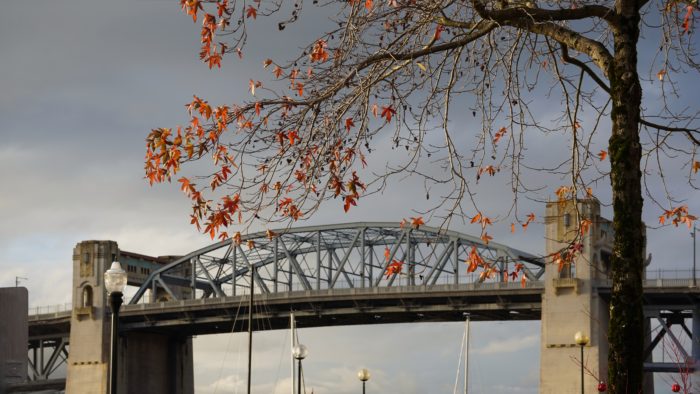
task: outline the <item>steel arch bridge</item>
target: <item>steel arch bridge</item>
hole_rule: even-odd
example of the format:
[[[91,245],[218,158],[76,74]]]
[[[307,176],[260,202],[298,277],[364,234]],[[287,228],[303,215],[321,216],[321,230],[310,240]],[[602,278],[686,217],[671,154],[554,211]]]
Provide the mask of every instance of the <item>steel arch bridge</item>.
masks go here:
[[[424,226],[417,228],[390,223],[352,223],[292,228],[249,234],[237,242],[232,239],[216,243],[180,257],[150,273],[131,300],[130,304],[189,299],[237,296],[250,293],[252,279],[254,292],[269,295],[298,291],[352,289],[400,286],[424,286],[428,288],[441,285],[507,281],[507,273],[513,270],[515,264],[523,264],[523,273],[529,281],[538,281],[544,274],[543,258],[493,242],[485,243],[479,238],[461,233]],[[479,274],[467,274],[466,260],[474,247],[481,257],[494,268],[495,275],[487,278]],[[402,273],[386,274],[387,268],[394,261],[403,262]],[[146,296],[150,290],[150,301]]]

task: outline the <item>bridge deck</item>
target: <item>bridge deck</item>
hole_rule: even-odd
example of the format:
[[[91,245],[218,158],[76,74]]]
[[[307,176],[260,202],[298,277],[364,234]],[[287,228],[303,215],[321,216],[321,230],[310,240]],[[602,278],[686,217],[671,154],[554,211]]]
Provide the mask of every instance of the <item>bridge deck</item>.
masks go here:
[[[520,283],[505,283],[411,286],[300,291],[277,294],[256,294],[254,300],[253,328],[257,330],[281,329],[289,326],[289,313],[293,310],[299,327],[309,327],[362,324],[378,324],[429,321],[463,321],[467,312],[474,321],[501,320],[536,320],[540,318],[541,308],[541,295],[544,290],[542,282],[529,282],[527,288],[521,288]],[[122,327],[124,331],[134,330],[175,331],[182,334],[205,334],[247,330],[248,296],[210,298],[124,306],[122,314]]]
[[[301,327],[429,321],[458,321],[464,319],[464,313],[470,313],[473,320],[536,320],[540,317],[543,282],[532,280],[524,290],[519,283],[495,283],[422,286],[405,286],[301,291],[255,295],[254,329],[277,329],[287,327],[289,311],[294,310]],[[174,330],[192,335],[231,331],[234,318],[239,315],[236,330],[247,329],[240,316],[247,316],[247,295],[128,305],[122,307],[123,330],[169,331]],[[660,279],[645,281],[645,304],[649,312],[667,310],[691,309],[700,303],[700,288],[692,286],[692,279]],[[29,316],[29,340],[66,337],[69,331],[71,310]],[[603,281],[596,284],[596,291],[606,300],[610,294],[610,282]]]

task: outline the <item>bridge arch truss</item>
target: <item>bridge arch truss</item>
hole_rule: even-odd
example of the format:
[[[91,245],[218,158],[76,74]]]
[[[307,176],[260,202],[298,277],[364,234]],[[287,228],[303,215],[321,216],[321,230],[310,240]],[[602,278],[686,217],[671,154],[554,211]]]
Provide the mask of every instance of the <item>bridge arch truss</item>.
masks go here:
[[[507,273],[512,272],[516,264],[523,264],[523,271],[528,281],[536,281],[544,275],[544,264],[541,258],[494,242],[486,244],[479,238],[461,233],[424,226],[418,228],[404,227],[394,223],[353,223],[333,225],[301,227],[249,234],[236,243],[231,239],[216,243],[190,253],[152,272],[131,299],[130,304],[159,301],[157,294],[166,295],[171,300],[235,296],[249,293],[252,268],[255,293],[271,294],[304,290],[308,291],[355,288],[386,287],[407,285],[432,287],[438,285],[508,281]],[[494,274],[486,279],[479,272],[468,274],[466,261],[473,247],[494,270]],[[386,275],[387,266],[395,261],[403,263],[401,273]]]

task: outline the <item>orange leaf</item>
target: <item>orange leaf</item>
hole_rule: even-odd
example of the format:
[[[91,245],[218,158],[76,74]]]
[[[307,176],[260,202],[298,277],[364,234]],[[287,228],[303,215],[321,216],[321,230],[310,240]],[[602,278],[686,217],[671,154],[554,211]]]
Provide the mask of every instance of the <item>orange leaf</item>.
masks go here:
[[[591,220],[587,219],[583,219],[580,223],[580,231],[581,235],[583,235],[587,234],[590,227],[592,223]]]
[[[272,240],[277,234],[272,231],[268,229],[267,231],[266,229],[266,235],[269,240]]]
[[[603,150],[601,150],[598,155],[600,160],[602,161],[603,159],[604,161],[607,156],[607,151]]]
[[[218,66],[218,68],[221,68],[221,57],[218,53],[214,52],[207,58],[208,66],[211,70],[214,66]]]
[[[226,232],[221,232],[218,237],[219,239],[223,241],[227,239],[228,237],[228,233]]]
[[[515,231],[515,224],[513,223],[511,223],[511,233],[514,233]]]
[[[352,195],[348,195],[344,197],[344,211],[347,212],[348,212],[351,206],[357,206],[357,203],[355,197]]]
[[[533,213],[531,213],[527,215],[527,223],[533,222],[535,219],[535,214]]]
[[[251,79],[249,81],[249,89],[252,95],[254,96],[255,94],[256,83]]]
[[[411,223],[414,228],[417,229],[422,225],[425,224],[422,217],[411,217]]]
[[[560,186],[555,192],[555,193],[558,197],[559,201],[565,200],[569,194],[570,193],[569,188],[565,186]]]
[[[236,232],[232,238],[236,245],[240,245],[241,243],[241,236],[240,232]]]
[[[391,253],[389,248],[387,247],[385,247],[384,255],[386,260],[388,261],[390,259],[390,255]]]
[[[365,3],[365,7],[367,10],[371,10],[373,6],[373,0],[366,0]]]
[[[177,180],[182,184],[181,186],[181,190],[187,194],[189,196],[192,186],[187,178],[183,177]]]
[[[371,111],[374,117],[376,118],[378,115],[378,106],[376,103],[372,105]]]
[[[351,128],[355,126],[354,122],[352,118],[346,118],[345,122],[345,126],[348,133],[349,132]]]
[[[521,279],[521,287],[524,288],[526,287],[526,278],[524,274]]]
[[[248,18],[253,17],[251,18],[256,19],[257,15],[257,9],[255,9],[252,5],[248,7],[246,13],[246,17]]]
[[[497,144],[500,139],[507,133],[507,129],[504,127],[503,127],[494,135],[493,142],[495,144]]]
[[[391,122],[392,116],[396,114],[396,110],[391,106],[387,107],[382,106],[382,109],[381,116],[385,118],[387,122]]]
[[[327,44],[325,40],[319,39],[314,45],[312,50],[310,54],[310,58],[311,62],[319,61],[320,62],[325,62],[329,57],[327,50],[326,52]],[[308,68],[308,73],[309,77],[312,73],[312,68]]]
[[[480,221],[482,216],[481,213],[479,213],[471,219],[470,223],[472,224]]]
[[[486,167],[481,167],[478,172],[478,175],[480,175],[484,172],[488,173],[490,176],[494,176],[497,171],[495,167],[492,166],[494,165],[490,165]]]
[[[700,170],[700,161],[694,161],[692,167],[693,172],[696,173]]]
[[[253,240],[249,240],[248,239],[247,244],[248,249],[252,249],[255,248],[255,244]]]
[[[438,24],[434,33],[433,40],[439,40],[442,32],[444,30],[444,26],[439,24]]]
[[[666,71],[664,68],[657,73],[658,80],[663,81],[664,77],[666,73]]]
[[[393,261],[393,262],[388,265],[386,269],[386,276],[387,280],[391,275],[395,274],[399,274],[402,270],[402,267],[404,263],[402,261],[394,260]]]
[[[694,8],[691,4],[686,7],[686,12],[682,25],[684,32],[685,33],[689,32],[690,26],[692,22],[692,15]]]
[[[297,139],[299,139],[299,136],[297,131],[295,130],[291,130],[293,131],[288,132],[287,137],[289,139],[290,143],[290,145],[294,145]]]
[[[491,239],[492,241],[493,237],[489,236],[487,232],[484,232],[481,237],[485,244],[488,244]]]
[[[483,258],[479,255],[477,250],[475,246],[472,246],[472,247],[469,253],[469,265],[467,269],[467,273],[471,273],[475,271],[478,267],[479,266],[485,265]]]

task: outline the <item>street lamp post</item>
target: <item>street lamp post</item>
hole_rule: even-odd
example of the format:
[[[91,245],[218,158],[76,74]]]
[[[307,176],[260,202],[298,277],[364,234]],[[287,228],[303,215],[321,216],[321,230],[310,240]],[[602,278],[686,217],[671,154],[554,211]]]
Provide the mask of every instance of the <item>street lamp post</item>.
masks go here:
[[[118,352],[118,330],[119,310],[123,301],[123,292],[127,284],[127,274],[122,268],[119,262],[114,261],[111,266],[104,274],[104,281],[106,290],[109,295],[109,302],[112,313],[111,322],[111,339],[110,356],[111,354],[109,375],[110,387],[110,394],[117,394],[117,374]]]
[[[298,345],[294,347],[293,354],[298,363],[298,379],[297,394],[301,394],[302,380],[302,360],[307,357],[308,351],[306,347],[302,344],[298,344]]]
[[[362,393],[365,394],[365,390],[366,382],[370,379],[370,375],[369,371],[365,368],[364,368],[359,371],[357,375],[358,377],[362,382]]]
[[[580,360],[581,364],[580,375],[581,373],[581,394],[584,394],[584,347],[589,343],[589,339],[583,332],[579,331],[575,335],[574,339],[576,344],[580,346],[581,358]]]

